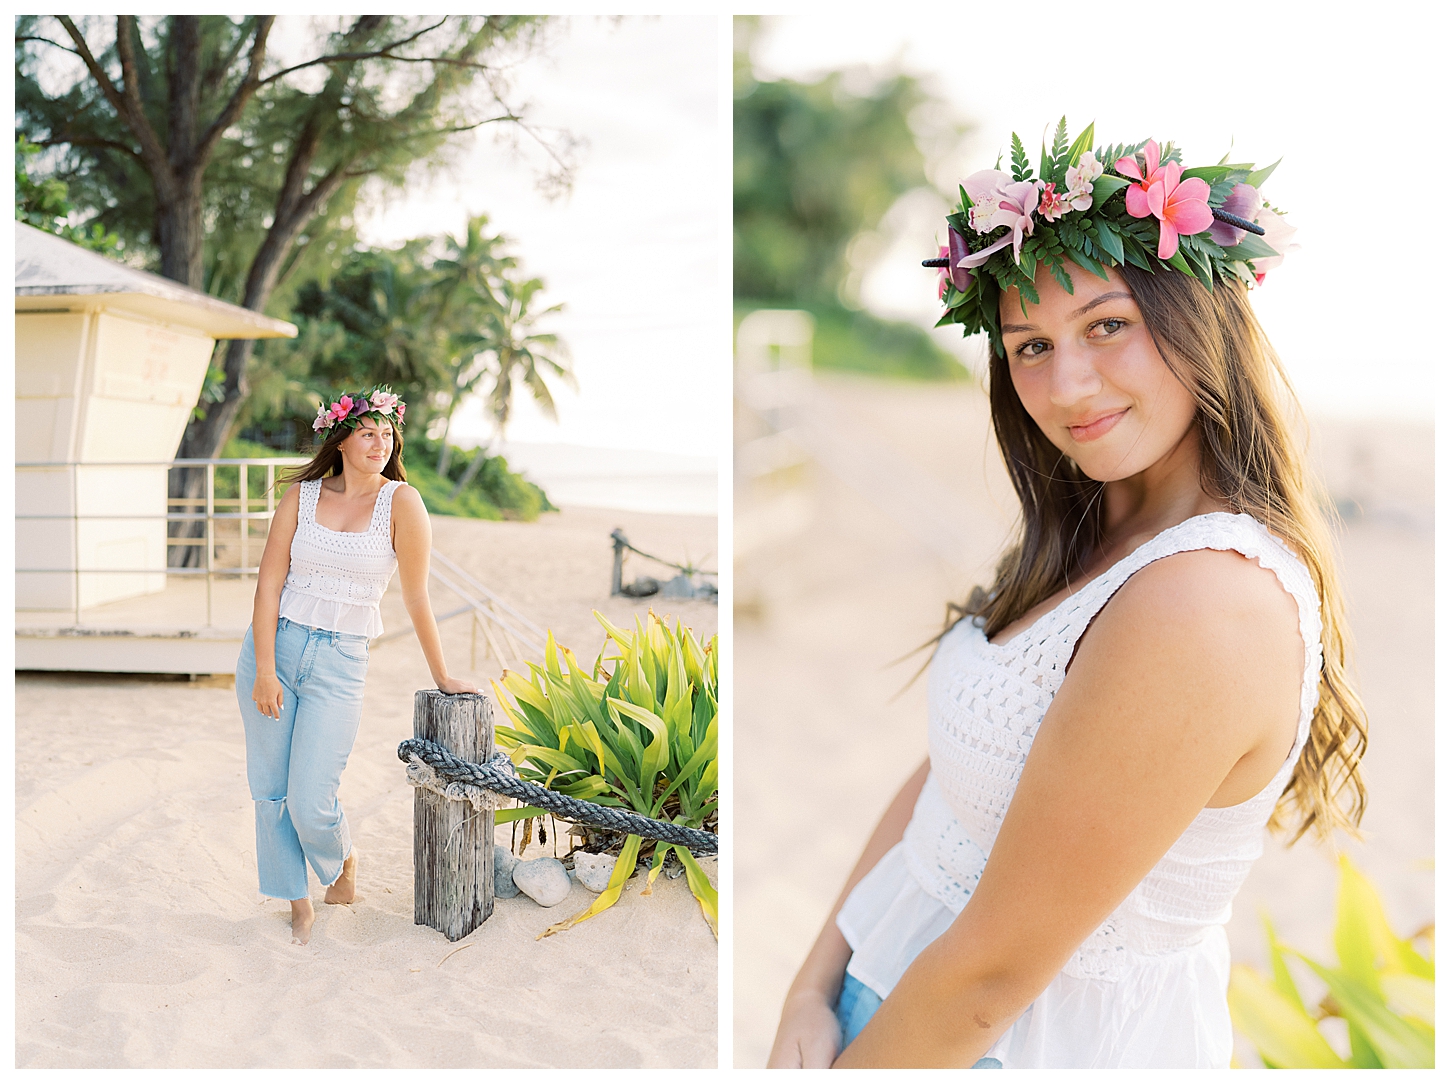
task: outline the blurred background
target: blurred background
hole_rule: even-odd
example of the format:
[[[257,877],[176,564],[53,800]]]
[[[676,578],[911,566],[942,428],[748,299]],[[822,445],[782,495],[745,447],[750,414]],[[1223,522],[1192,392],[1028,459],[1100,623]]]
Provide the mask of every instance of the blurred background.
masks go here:
[[[1298,228],[1299,247],[1253,296],[1254,307],[1285,363],[1308,416],[1310,452],[1341,522],[1337,538],[1361,687],[1371,725],[1364,840],[1285,847],[1272,837],[1237,901],[1229,932],[1235,962],[1267,966],[1261,912],[1270,914],[1284,943],[1332,962],[1338,849],[1344,849],[1379,889],[1392,928],[1406,938],[1433,923],[1433,400],[1434,375],[1445,351],[1371,330],[1410,295],[1369,284],[1365,269],[1392,269],[1396,283],[1432,282],[1431,253],[1412,233],[1370,226],[1371,242],[1346,253],[1346,173],[1395,148],[1423,147],[1432,97],[1400,18],[1344,26],[1277,4],[1268,15],[1209,30],[1186,14],[1114,26],[1110,40],[1067,19],[971,44],[938,14],[845,20],[818,15],[735,19],[735,696],[736,813],[735,1065],[764,1064],[784,993],[885,804],[925,755],[924,644],[941,630],[946,604],[988,581],[1018,508],[997,456],[980,381],[986,346],[936,322],[936,272],[919,266],[945,236],[944,215],[959,180],[1005,153],[1014,127],[1030,150],[1065,111],[1072,132],[1095,121],[1100,140],[1172,139],[1192,162],[1283,160],[1265,194]],[[1329,1020],[1320,1029],[1347,1052],[1343,1021]],[[1205,58],[1191,73],[1170,59],[1187,49]],[[1252,1046],[1238,1036],[1238,1063],[1259,1064]]]

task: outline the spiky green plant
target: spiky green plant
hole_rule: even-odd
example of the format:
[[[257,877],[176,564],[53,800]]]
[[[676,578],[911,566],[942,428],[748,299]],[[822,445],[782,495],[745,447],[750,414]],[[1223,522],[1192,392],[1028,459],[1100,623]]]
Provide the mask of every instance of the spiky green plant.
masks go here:
[[[1421,955],[1409,940],[1399,939],[1390,928],[1372,884],[1341,854],[1339,891],[1334,941],[1340,965],[1331,969],[1280,943],[1266,914],[1265,918],[1272,975],[1267,979],[1249,965],[1234,965],[1228,995],[1234,1027],[1254,1044],[1266,1068],[1428,1068],[1434,1066],[1434,982],[1433,939],[1429,956]],[[1328,995],[1311,1015],[1286,964],[1286,956],[1301,960],[1327,985]],[[1348,1061],[1332,1048],[1318,1024],[1327,1017],[1341,1017],[1349,1027],[1350,1055]]]
[[[590,674],[581,669],[571,651],[559,647],[549,633],[543,666],[529,662],[529,677],[508,670],[493,688],[510,725],[496,729],[497,742],[508,751],[521,777],[576,798],[622,808],[689,827],[702,828],[714,820],[718,807],[718,644],[715,636],[703,648],[690,630],[677,621],[673,629],[651,611],[646,621],[636,617],[633,633],[620,628],[595,611],[607,637]],[[657,842],[644,894],[648,892],[671,848],[684,866],[688,883],[714,933],[718,925],[718,894],[687,847]],[[566,929],[614,905],[637,862],[641,836],[628,835],[608,886],[587,910],[549,928],[542,936]],[[497,813],[501,822],[543,814],[541,809],[526,807]]]

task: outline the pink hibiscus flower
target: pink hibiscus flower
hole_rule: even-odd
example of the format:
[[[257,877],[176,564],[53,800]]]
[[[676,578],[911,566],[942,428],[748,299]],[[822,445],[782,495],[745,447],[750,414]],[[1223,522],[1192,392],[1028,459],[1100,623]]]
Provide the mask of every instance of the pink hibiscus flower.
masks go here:
[[[1156,217],[1160,223],[1160,235],[1157,256],[1163,260],[1171,259],[1178,251],[1180,234],[1197,234],[1210,228],[1214,220],[1207,202],[1210,191],[1208,183],[1200,178],[1181,180],[1182,168],[1178,162],[1160,163],[1160,151],[1155,141],[1149,140],[1144,149],[1146,172],[1139,167],[1136,157],[1123,157],[1115,163],[1116,172],[1139,181],[1127,188],[1125,195],[1127,212],[1134,218]]]

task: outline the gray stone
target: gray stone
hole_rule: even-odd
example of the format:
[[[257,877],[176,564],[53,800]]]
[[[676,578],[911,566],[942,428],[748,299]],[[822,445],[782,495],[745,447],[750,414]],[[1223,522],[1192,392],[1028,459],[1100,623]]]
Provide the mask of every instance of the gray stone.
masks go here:
[[[608,885],[617,861],[614,856],[577,851],[574,854],[574,870],[576,878],[585,888],[594,893],[601,893]]]
[[[547,857],[517,863],[513,871],[512,878],[518,889],[544,907],[552,907],[563,901],[569,894],[571,883],[567,870],[557,859]]]
[[[495,898],[504,899],[516,897],[520,892],[513,880],[513,872],[519,861],[506,847],[495,845],[493,853],[494,863],[494,872]]]
[[[667,598],[689,599],[695,597],[695,588],[689,576],[684,574],[680,574],[663,584],[660,591],[662,597]]]

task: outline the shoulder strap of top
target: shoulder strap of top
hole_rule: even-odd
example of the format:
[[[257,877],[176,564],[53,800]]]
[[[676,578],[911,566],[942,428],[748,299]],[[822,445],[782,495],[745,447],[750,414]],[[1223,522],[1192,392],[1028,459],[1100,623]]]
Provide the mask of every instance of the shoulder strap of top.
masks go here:
[[[380,491],[375,503],[373,520],[369,530],[382,530],[390,527],[391,508],[393,497],[398,488],[406,483],[399,481],[391,480],[386,482]]]
[[[1310,574],[1300,559],[1253,517],[1246,514],[1214,513],[1193,517],[1158,534],[1073,597],[1080,600],[1068,619],[1070,641],[1076,643],[1098,612],[1133,574],[1162,557],[1199,549],[1233,550],[1257,562],[1275,575],[1297,604],[1301,637],[1306,649],[1305,675],[1302,689],[1299,745],[1307,735],[1307,725],[1318,697],[1318,680],[1322,659],[1320,602]]]
[[[316,524],[315,512],[320,497],[321,481],[314,479],[301,482],[299,492],[299,522],[311,524]]]

